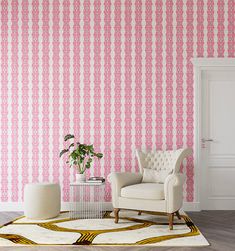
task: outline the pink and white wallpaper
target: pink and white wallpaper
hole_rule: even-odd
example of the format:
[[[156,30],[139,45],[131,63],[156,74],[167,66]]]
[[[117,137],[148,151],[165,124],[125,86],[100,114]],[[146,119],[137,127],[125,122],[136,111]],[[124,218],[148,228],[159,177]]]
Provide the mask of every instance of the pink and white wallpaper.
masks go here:
[[[15,202],[22,201],[24,185],[29,182],[44,181],[55,181],[61,184],[63,201],[69,201],[69,184],[74,178],[75,172],[66,166],[63,159],[59,159],[59,152],[63,147],[63,136],[69,132],[75,133],[81,142],[94,143],[96,149],[104,153],[104,158],[90,170],[89,175],[99,175],[106,176],[112,171],[136,171],[135,148],[146,148],[169,149],[183,147],[193,147],[194,115],[193,91],[193,69],[190,59],[194,57],[235,57],[235,0],[229,0],[124,0],[0,0],[0,7],[0,138],[0,202]],[[187,174],[187,180],[185,188],[185,197],[187,201],[194,201],[194,161],[191,156],[183,168],[183,172]],[[108,184],[106,200],[110,200],[110,187]]]

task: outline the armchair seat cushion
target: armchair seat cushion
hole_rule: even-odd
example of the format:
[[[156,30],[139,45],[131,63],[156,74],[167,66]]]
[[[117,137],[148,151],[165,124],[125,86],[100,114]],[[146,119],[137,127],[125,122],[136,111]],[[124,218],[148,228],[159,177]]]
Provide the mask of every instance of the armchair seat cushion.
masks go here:
[[[137,184],[124,187],[121,190],[121,197],[128,198],[142,199],[151,200],[163,200],[165,199],[164,192],[164,184],[154,183],[139,183],[141,184]]]

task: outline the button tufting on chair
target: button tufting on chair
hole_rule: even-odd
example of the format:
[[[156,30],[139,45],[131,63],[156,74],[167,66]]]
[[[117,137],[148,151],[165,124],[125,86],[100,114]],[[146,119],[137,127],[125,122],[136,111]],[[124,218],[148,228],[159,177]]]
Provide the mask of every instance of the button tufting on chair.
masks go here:
[[[122,209],[129,209],[143,211],[164,212],[169,215],[169,225],[170,229],[173,229],[173,215],[181,208],[183,201],[183,186],[186,176],[180,173],[180,166],[184,158],[191,154],[193,150],[189,149],[183,149],[163,151],[145,151],[137,150],[137,155],[139,167],[141,172],[139,173],[112,173],[110,178],[112,189],[112,199],[115,215],[115,223],[118,223],[118,212]],[[145,177],[154,181],[146,181]]]

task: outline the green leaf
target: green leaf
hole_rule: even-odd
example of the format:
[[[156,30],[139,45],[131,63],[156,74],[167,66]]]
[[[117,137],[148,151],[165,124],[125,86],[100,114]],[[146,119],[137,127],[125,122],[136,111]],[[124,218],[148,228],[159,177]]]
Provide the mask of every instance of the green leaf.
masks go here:
[[[100,159],[104,156],[103,155],[102,153],[96,153],[96,155],[94,155]]]
[[[87,160],[87,163],[91,163],[93,160],[94,159],[90,158]]]
[[[60,153],[60,157],[65,153],[69,151],[68,149],[63,149]]]
[[[74,143],[70,144],[70,145],[68,149],[71,149],[69,148],[74,147]]]
[[[72,138],[74,138],[74,135],[68,134],[64,137],[64,141],[66,141]]]
[[[91,164],[87,162],[85,167],[88,169],[90,168]]]
[[[94,149],[93,145],[91,145],[87,146],[87,147],[90,152],[92,152]]]
[[[72,159],[76,160],[78,156],[76,152],[74,151],[69,155],[73,158]]]

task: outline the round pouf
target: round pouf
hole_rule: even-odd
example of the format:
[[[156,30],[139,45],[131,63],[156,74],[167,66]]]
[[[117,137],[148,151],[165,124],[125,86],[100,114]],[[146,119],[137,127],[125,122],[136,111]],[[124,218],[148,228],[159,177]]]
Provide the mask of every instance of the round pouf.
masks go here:
[[[24,195],[24,212],[26,217],[32,219],[47,219],[56,217],[60,213],[61,201],[60,196],[61,198],[60,185],[56,183],[30,183],[25,186]]]

